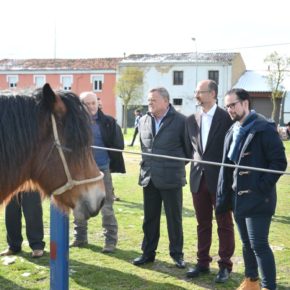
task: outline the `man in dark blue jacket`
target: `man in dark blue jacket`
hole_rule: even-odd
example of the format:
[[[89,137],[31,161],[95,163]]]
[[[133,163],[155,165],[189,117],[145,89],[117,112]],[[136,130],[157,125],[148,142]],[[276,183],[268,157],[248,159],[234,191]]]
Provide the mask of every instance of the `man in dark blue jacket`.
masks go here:
[[[274,256],[268,242],[268,238],[271,220],[276,208],[276,184],[281,174],[227,167],[222,167],[220,171],[217,194],[216,214],[220,214],[232,208],[243,246],[243,253],[245,268],[245,278],[238,290],[255,289],[260,289],[258,278],[258,268],[261,275],[261,280],[262,288],[272,290],[276,289],[276,273]],[[230,129],[225,138],[223,154],[223,163],[233,164],[250,167],[262,168],[272,170],[284,171],[287,166],[285,151],[274,123],[267,120],[262,116],[250,110],[250,98],[248,93],[242,89],[232,89],[225,95],[225,105],[231,118],[236,122]]]
[[[133,264],[138,266],[155,260],[156,250],[158,245],[160,233],[160,221],[162,204],[163,202],[167,221],[167,227],[170,244],[169,245],[170,255],[178,268],[184,268],[185,264],[183,257],[183,239],[182,216],[182,188],[186,183],[185,162],[183,161],[154,157],[143,155],[141,165],[139,184],[143,187],[144,213],[143,229],[144,235],[142,246],[143,254],[134,260]],[[177,112],[169,103],[169,94],[165,88],[155,88],[150,91],[148,97],[148,102],[149,112],[139,120],[139,130],[142,152],[163,155],[167,155],[185,158],[191,158],[190,154],[185,143],[185,116]]]

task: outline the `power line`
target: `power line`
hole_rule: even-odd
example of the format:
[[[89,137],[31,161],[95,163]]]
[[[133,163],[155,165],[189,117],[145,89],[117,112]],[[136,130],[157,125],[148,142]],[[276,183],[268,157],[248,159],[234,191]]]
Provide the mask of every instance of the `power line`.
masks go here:
[[[247,49],[258,48],[268,47],[277,46],[283,46],[290,45],[290,42],[288,42],[286,43],[267,44],[261,45],[247,46],[243,47],[229,48],[225,48],[210,50],[208,50],[206,51],[211,52],[225,51],[234,50]]]

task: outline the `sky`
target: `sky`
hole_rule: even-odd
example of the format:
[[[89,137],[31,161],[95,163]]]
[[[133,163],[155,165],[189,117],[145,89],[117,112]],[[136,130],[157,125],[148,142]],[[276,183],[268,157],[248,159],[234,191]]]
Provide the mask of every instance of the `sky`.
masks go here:
[[[4,0],[1,2],[0,23],[0,59],[5,58],[17,59],[24,58],[82,58],[121,57],[132,54],[155,53],[213,52],[240,52],[248,70],[255,69],[266,69],[264,58],[275,50],[281,55],[290,57],[290,18],[287,0],[263,1],[245,0],[102,0]]]

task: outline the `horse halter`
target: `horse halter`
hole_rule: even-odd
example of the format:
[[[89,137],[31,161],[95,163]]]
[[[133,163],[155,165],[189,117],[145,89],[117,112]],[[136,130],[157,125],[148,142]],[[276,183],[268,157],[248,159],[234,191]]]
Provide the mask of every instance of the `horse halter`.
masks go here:
[[[53,191],[52,195],[60,195],[66,191],[72,189],[74,186],[79,185],[95,182],[100,180],[103,179],[104,175],[101,171],[101,175],[100,176],[93,178],[82,180],[80,181],[72,179],[63,151],[61,143],[60,144],[57,128],[56,122],[55,118],[53,114],[51,114],[52,125],[54,138],[56,147],[57,148],[62,161],[62,162],[65,172],[67,179],[67,183],[64,185]]]

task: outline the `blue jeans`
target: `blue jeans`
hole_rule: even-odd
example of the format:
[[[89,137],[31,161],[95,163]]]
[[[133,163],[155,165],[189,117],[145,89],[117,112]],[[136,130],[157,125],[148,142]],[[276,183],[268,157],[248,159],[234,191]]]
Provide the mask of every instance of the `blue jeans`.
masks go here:
[[[272,216],[261,216],[259,217],[255,217],[241,218],[235,217],[235,218],[242,242],[243,250],[243,255],[245,267],[245,276],[253,278],[258,277],[258,268],[261,276],[261,281],[262,287],[272,290],[276,289],[276,269],[274,257],[273,253],[269,245],[268,238]]]

